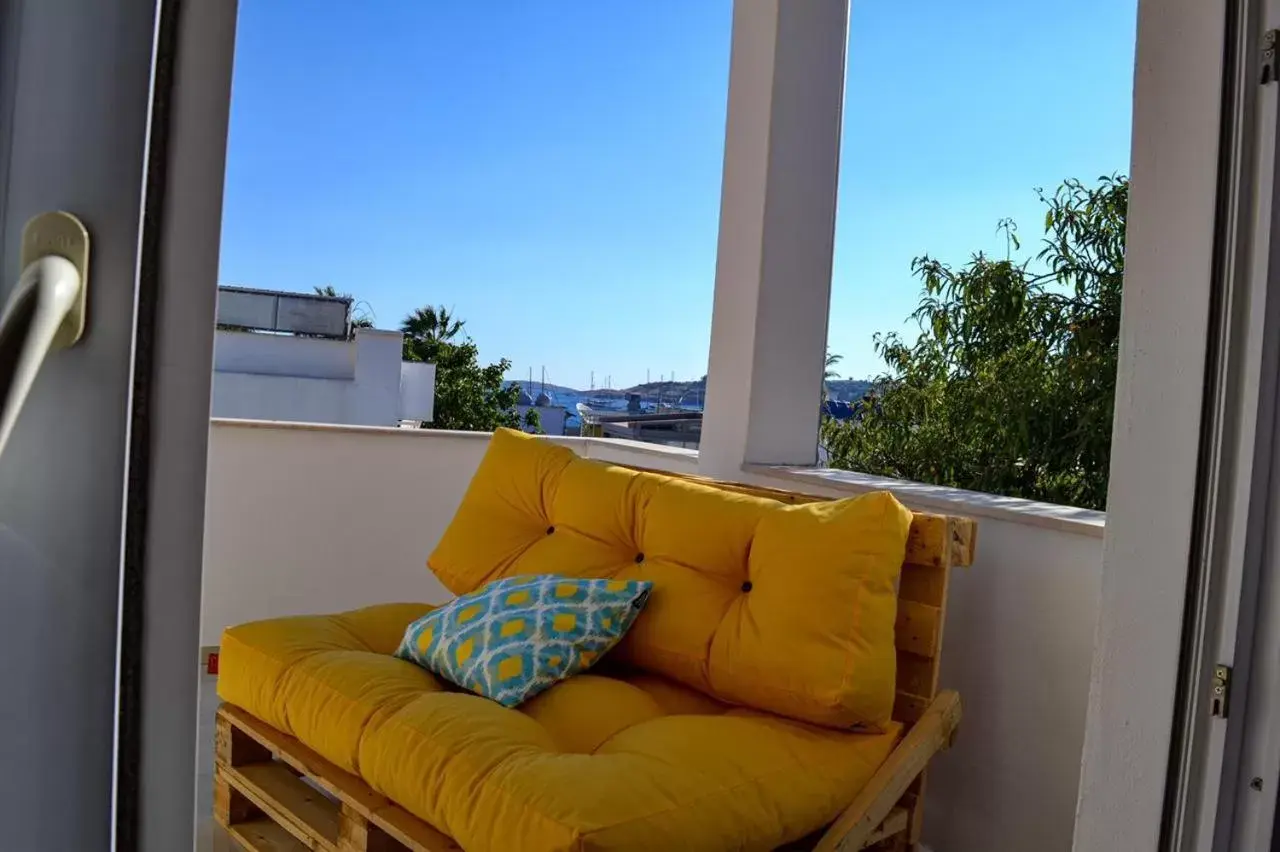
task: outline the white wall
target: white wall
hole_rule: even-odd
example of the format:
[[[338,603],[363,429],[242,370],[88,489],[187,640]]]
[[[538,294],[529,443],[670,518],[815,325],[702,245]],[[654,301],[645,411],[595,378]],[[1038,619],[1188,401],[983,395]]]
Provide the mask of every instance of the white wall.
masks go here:
[[[436,372],[436,365],[427,363],[405,361],[400,364],[400,382],[398,419],[425,422],[431,422],[434,418],[434,391]]]
[[[246,373],[349,380],[355,378],[356,348],[352,341],[235,331],[218,329],[215,337],[214,372]]]
[[[287,424],[236,424],[216,421],[211,424],[207,485],[201,645],[215,645],[224,626],[274,616],[344,610],[382,601],[444,601],[449,595],[425,568],[425,559],[454,512],[485,448],[485,437],[417,430],[316,429]]]
[[[930,781],[925,840],[937,852],[987,852],[992,848],[1049,852],[1070,850],[1098,605],[1102,524],[1100,514],[903,483],[891,483],[908,504],[979,517],[977,564],[953,574],[943,659],[942,684],[960,691],[966,711],[956,748],[939,759]],[[213,421],[206,516],[202,645],[216,645],[223,626],[259,618],[347,609],[381,601],[444,601],[449,595],[423,565],[452,515],[486,448],[487,434]],[[696,473],[698,452],[601,439],[558,438],[585,456],[650,468]],[[740,478],[765,485],[836,496],[867,489],[878,481],[754,468]]]
[[[206,510],[201,645],[217,645],[222,628],[246,621],[284,615],[336,611],[384,601],[444,601],[450,596],[425,568],[426,559],[455,511],[487,445],[488,434],[429,430],[326,427],[297,424],[214,420],[211,424]],[[693,451],[666,451],[649,445],[572,437],[555,439],[585,455],[638,466],[694,472],[698,458]]]
[[[954,572],[949,598],[941,675],[942,687],[957,689],[963,697],[964,718],[955,748],[940,758],[930,778],[924,840],[936,850],[1035,850],[1039,852],[1066,852],[1071,849],[1101,580],[1101,538],[1014,522],[979,517],[978,557],[974,567]]]
[[[352,407],[352,381],[305,378],[244,373],[221,372],[214,375],[211,410],[215,417],[340,424],[349,422],[359,414]]]
[[[329,340],[219,330],[216,337],[212,401],[213,417],[320,423],[393,426],[401,419],[428,419],[402,416],[401,382],[402,370],[402,333],[360,328],[353,341]],[[430,405],[422,405],[419,392],[414,398],[414,412],[430,411]]]

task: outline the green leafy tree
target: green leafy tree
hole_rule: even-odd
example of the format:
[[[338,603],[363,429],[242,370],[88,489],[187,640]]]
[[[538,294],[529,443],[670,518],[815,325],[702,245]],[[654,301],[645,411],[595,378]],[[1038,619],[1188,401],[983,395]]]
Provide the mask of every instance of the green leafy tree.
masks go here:
[[[913,260],[912,270],[922,283],[921,301],[913,316],[921,330],[913,344],[896,334],[876,335],[874,346],[887,367],[851,422],[823,421],[822,438],[834,466],[905,479],[1099,509],[1105,505],[1117,361],[1128,181],[1125,177],[1102,177],[1092,186],[1068,179],[1051,196],[1039,192],[1046,209],[1043,248],[1029,260],[995,259],[979,253],[957,268],[927,256]],[[1011,254],[1020,248],[1012,221],[1000,223]]]
[[[544,434],[541,422],[540,414],[536,408],[530,408],[526,410],[524,418],[524,425],[525,431],[535,434]]]
[[[465,321],[452,316],[445,308],[428,306],[414,311],[405,318],[401,329],[404,334],[403,359],[409,361],[434,363],[436,370],[433,420],[426,428],[478,431],[489,431],[501,427],[519,428],[522,424],[517,408],[520,385],[505,385],[503,377],[512,365],[506,358],[489,365],[481,365],[477,345],[463,334]]]

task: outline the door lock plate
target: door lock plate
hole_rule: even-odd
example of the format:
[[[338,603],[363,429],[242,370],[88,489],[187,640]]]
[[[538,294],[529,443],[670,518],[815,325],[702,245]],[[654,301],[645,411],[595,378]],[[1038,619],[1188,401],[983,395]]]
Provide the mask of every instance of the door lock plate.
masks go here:
[[[75,266],[80,276],[80,287],[76,302],[66,316],[52,344],[53,349],[69,347],[80,339],[84,331],[88,286],[90,239],[87,230],[77,217],[67,212],[58,211],[39,214],[28,221],[23,230],[20,258],[21,268],[25,269],[32,262],[51,255],[63,257]]]
[[[1229,706],[1232,671],[1231,667],[1224,664],[1219,664],[1214,667],[1214,673],[1210,688],[1210,715],[1219,718],[1227,718],[1229,711]]]

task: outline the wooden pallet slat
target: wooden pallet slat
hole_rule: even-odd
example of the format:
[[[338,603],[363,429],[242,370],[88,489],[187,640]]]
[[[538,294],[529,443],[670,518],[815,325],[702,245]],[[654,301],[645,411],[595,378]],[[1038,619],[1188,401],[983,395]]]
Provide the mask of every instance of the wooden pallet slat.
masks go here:
[[[233,788],[222,773],[218,773],[215,766],[214,791],[214,819],[220,824],[226,826],[237,823],[247,822],[262,816],[262,812],[240,791]]]
[[[899,650],[896,659],[898,691],[920,696],[929,699],[934,693],[934,669],[933,660],[905,651]]]
[[[266,816],[261,816],[252,820],[233,824],[227,827],[228,832],[242,847],[250,852],[307,852],[311,848],[300,842],[293,835]]]
[[[264,762],[271,759],[271,753],[265,744],[256,741],[242,729],[234,726],[230,720],[219,715],[215,720],[215,759],[224,765],[233,766]]]
[[[295,775],[282,763],[273,761],[239,767],[218,766],[216,771],[226,777],[228,784],[241,792],[260,810],[278,823],[310,848],[332,852],[339,850],[339,806]]]
[[[945,567],[950,552],[947,529],[949,518],[945,516],[924,514],[914,514],[907,541],[904,562],[933,567]]]
[[[909,794],[933,755],[943,748],[960,720],[961,708],[958,696],[952,692],[940,694],[922,719],[904,738],[875,773],[871,782],[858,793],[851,804],[817,845],[816,852],[841,852],[862,848],[869,837],[876,832],[895,807],[907,807],[904,796]],[[913,798],[908,830],[916,812],[921,812],[918,799]]]
[[[378,827],[388,836],[409,850],[425,850],[425,852],[461,852],[461,847],[452,840],[393,804],[378,812]]]
[[[340,852],[402,852],[406,847],[389,836],[349,806],[342,805],[343,816],[340,827],[339,848]]]
[[[908,810],[902,807],[895,807],[876,830],[870,835],[865,843],[864,848],[872,846],[898,834],[907,829],[910,817]]]
[[[218,718],[234,728],[240,735],[257,743],[268,758],[273,756],[299,774],[309,778],[338,800],[351,806],[361,815],[368,817],[375,811],[388,805],[389,800],[373,791],[359,778],[343,770],[304,746],[295,739],[280,732],[238,707],[225,704],[219,710]]]
[[[900,577],[899,598],[939,607],[944,606],[947,583],[947,569],[937,566],[929,566],[912,563],[904,563]]]
[[[937,655],[941,634],[941,611],[939,607],[907,600],[899,600],[895,628],[896,645],[899,650],[909,652],[923,658],[932,659]]]
[[[892,718],[908,727],[914,725],[925,713],[930,703],[929,699],[906,692],[898,691],[895,695],[895,700]]]
[[[925,513],[915,513],[907,542],[905,562],[941,567],[966,566],[972,564],[976,546],[976,525],[973,519]]]
[[[219,744],[215,794],[223,784],[229,789],[228,806],[214,811],[218,821],[229,829],[242,821],[274,820],[301,848],[329,852],[460,852],[461,846],[369,788],[362,780],[340,769],[292,737],[279,732],[239,708],[224,703],[218,710]],[[258,757],[258,761],[231,766],[222,759],[225,753],[243,759],[246,754]],[[333,796],[331,800],[294,773],[305,777]]]
[[[971,566],[976,556],[977,538],[977,524],[972,518],[960,517],[949,517],[949,536],[951,548],[951,565],[959,567],[966,567]]]

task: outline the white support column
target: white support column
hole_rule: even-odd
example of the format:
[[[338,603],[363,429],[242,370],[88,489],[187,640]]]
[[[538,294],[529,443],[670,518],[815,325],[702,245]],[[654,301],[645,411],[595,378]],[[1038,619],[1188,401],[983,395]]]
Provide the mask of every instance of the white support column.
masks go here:
[[[849,0],[736,0],[734,5],[729,92],[717,264],[707,394],[700,450],[700,473],[735,479],[744,463],[814,464],[828,318],[849,10]]]

